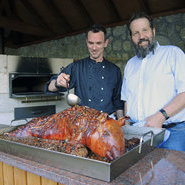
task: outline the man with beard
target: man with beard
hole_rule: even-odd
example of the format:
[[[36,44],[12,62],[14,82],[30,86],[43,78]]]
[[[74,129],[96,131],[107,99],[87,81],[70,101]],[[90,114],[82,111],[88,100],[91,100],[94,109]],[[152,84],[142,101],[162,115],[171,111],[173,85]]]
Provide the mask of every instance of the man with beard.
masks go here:
[[[129,60],[125,68],[122,89],[122,98],[125,102],[125,115],[129,116],[131,124],[135,124],[139,126],[144,126],[156,128],[160,128],[162,127],[167,128],[168,137],[167,141],[162,143],[159,147],[183,151],[185,151],[185,71],[185,54],[181,49],[175,46],[160,46],[158,42],[155,39],[155,30],[152,19],[146,14],[142,12],[143,13],[134,14],[131,18],[128,24],[128,28],[130,32],[131,39],[135,49],[136,55]]]
[[[81,100],[79,105],[86,106],[96,109],[100,111],[108,113],[112,117],[114,117],[113,113],[117,112],[117,118],[122,117],[123,115],[123,101],[121,100],[121,96],[122,76],[120,68],[114,64],[106,60],[103,56],[104,50],[108,44],[108,40],[106,37],[106,32],[105,28],[99,25],[93,25],[88,31],[86,37],[86,41],[87,47],[89,51],[90,56],[84,59],[71,63],[56,76],[51,78],[51,80],[46,84],[45,93],[59,91],[64,92],[69,82],[69,89],[74,88],[76,94]]]

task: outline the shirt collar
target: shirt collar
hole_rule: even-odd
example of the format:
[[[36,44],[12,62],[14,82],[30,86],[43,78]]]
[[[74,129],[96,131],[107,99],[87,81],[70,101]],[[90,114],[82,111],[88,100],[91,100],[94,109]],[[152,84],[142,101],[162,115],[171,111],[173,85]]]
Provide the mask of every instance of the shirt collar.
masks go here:
[[[156,52],[160,46],[160,45],[157,40],[156,44],[156,48],[155,46],[154,52]]]
[[[90,55],[89,57],[89,61],[93,64],[99,64],[103,65],[105,63],[105,59],[104,56],[102,62],[97,62],[94,60],[90,58]]]

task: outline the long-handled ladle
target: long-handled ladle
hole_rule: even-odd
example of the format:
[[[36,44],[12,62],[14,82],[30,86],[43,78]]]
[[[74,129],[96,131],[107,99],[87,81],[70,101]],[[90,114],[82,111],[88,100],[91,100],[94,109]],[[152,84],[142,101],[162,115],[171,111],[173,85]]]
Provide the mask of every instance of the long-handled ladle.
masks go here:
[[[69,92],[69,82],[67,82],[67,88],[66,86],[67,90],[67,93],[66,98],[68,105],[73,106],[77,105],[78,103],[79,105],[80,99],[77,95],[70,93]]]

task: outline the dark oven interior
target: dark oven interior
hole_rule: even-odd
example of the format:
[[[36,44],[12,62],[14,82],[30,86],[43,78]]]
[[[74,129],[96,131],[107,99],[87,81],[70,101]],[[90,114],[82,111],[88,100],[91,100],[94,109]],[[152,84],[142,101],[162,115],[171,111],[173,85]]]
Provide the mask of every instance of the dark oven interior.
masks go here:
[[[48,94],[44,94],[44,87],[46,83],[54,74],[40,74],[32,73],[34,74],[24,73],[10,73],[9,76],[9,94],[11,98],[27,97],[38,96],[48,96]],[[57,94],[55,93],[51,93],[50,96],[55,95]]]

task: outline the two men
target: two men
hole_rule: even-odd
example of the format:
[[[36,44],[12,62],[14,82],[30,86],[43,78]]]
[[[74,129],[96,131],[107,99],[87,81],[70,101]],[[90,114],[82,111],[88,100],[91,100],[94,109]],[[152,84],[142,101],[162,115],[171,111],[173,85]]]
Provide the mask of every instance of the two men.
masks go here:
[[[185,67],[185,56],[182,50],[174,46],[160,46],[159,44],[155,39],[155,30],[152,19],[144,13],[140,13],[133,16],[130,20],[128,26],[130,33],[131,39],[134,45],[136,52],[136,56],[130,59],[125,67],[123,84],[122,87],[122,99],[126,102],[124,111],[126,115],[130,117],[132,122],[145,121],[145,126],[154,127],[166,127],[170,132],[169,139],[160,147],[171,149],[185,151],[185,75],[184,71]],[[120,69],[116,66],[103,58],[103,53],[108,43],[105,29],[99,26],[93,26],[87,33],[87,37],[86,41],[90,56],[86,58],[73,63],[68,66],[56,77],[52,78],[47,87],[48,91],[65,91],[68,83],[70,88],[75,88],[75,94],[79,96],[82,101],[80,105],[85,105],[107,113],[110,115],[116,111],[119,119],[122,115],[123,103],[120,99],[121,84],[122,84]]]
[[[171,149],[185,151],[185,71],[185,54],[178,47],[172,46],[160,46],[158,42],[155,39],[155,30],[152,19],[144,13],[134,14],[131,18],[128,24],[128,28],[130,32],[131,39],[133,43],[136,53],[134,57],[129,60],[125,68],[122,89],[122,99],[126,102],[125,110],[125,114],[130,117],[132,122],[145,121],[145,126],[157,128],[165,127],[170,131],[170,135],[168,139],[161,147]]]

